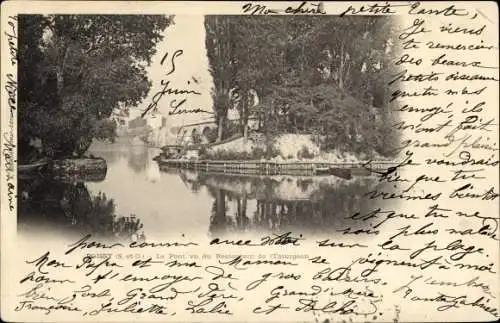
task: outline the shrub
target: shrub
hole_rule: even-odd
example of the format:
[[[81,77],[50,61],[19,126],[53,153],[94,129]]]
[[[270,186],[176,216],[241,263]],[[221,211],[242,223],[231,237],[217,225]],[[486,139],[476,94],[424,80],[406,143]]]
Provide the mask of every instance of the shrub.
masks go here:
[[[253,149],[251,153],[252,157],[252,159],[260,159],[265,158],[266,152],[265,150],[259,147],[257,147]]]
[[[306,159],[310,159],[314,158],[314,154],[310,152],[306,146],[302,146],[302,147],[297,153],[297,158],[302,159],[302,158]]]
[[[258,147],[249,152],[243,151],[244,152],[228,151],[221,150],[211,151],[204,151],[200,150],[199,154],[201,159],[222,160],[256,160],[265,159],[266,157],[271,158],[277,157],[279,154],[279,150],[275,149],[271,149],[270,151],[266,151],[264,148]]]
[[[240,152],[230,151],[216,150],[218,151],[208,153],[206,158],[208,159],[215,160],[247,160],[252,159],[252,155],[246,152]]]
[[[203,146],[199,149],[198,153],[199,159],[206,159],[210,158],[208,156],[208,152],[205,146]]]
[[[193,144],[200,144],[202,142],[202,138],[200,133],[196,132],[192,134],[192,140]]]
[[[227,127],[225,130],[224,138],[230,138],[241,133],[241,131],[240,127],[238,123],[234,121],[228,121]]]
[[[281,153],[281,151],[277,148],[274,146],[272,146],[268,148],[268,152],[267,157],[270,158],[274,158],[280,155]]]
[[[207,140],[209,143],[213,143],[216,142],[218,135],[218,129],[216,128],[211,128],[206,131],[205,136]]]

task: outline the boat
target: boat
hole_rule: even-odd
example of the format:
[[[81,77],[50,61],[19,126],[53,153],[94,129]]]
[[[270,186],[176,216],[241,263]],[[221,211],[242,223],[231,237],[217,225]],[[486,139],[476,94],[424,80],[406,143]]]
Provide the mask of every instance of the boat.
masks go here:
[[[315,169],[315,174],[318,175],[328,175],[332,174],[330,172],[330,168],[328,167],[318,167],[316,168]]]
[[[26,174],[41,170],[44,167],[48,164],[46,160],[40,160],[38,161],[33,163],[27,164],[19,164],[17,167],[18,173]]]
[[[318,175],[332,175],[345,179],[351,179],[352,177],[352,173],[351,169],[349,169],[337,167],[329,166],[331,167],[319,167],[315,168],[315,174]]]
[[[330,167],[329,169],[329,173],[332,175],[334,175],[344,179],[351,179],[352,177],[352,173],[351,169],[342,168],[334,167]]]
[[[176,159],[180,159],[183,154],[184,148],[183,146],[177,145],[166,145],[161,148],[162,152],[158,155],[153,158],[153,160],[157,162],[160,166],[167,166],[167,164],[164,160]]]

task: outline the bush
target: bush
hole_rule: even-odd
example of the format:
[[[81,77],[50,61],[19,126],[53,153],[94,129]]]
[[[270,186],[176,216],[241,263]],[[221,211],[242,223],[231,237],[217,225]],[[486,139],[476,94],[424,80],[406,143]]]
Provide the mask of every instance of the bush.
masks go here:
[[[239,125],[237,122],[233,121],[228,121],[223,138],[230,138],[239,134],[241,134],[241,130]]]
[[[192,134],[192,140],[193,144],[200,144],[202,142],[202,138],[200,133],[196,132]]]
[[[243,152],[216,150],[215,152],[205,151],[200,150],[199,154],[201,159],[222,160],[257,160],[277,157],[279,154],[279,150],[275,149],[275,148],[268,151],[260,147],[256,147],[250,152],[243,151]]]
[[[251,151],[252,159],[260,159],[265,158],[266,154],[266,151],[263,149],[259,147],[255,148]]]
[[[274,146],[272,146],[268,148],[268,152],[267,157],[270,158],[274,158],[280,155],[281,155],[281,151],[277,148]]]
[[[307,159],[311,159],[315,157],[315,155],[309,151],[307,147],[306,146],[302,146],[301,150],[297,153],[297,158],[302,159],[302,158]]]
[[[216,142],[218,135],[218,129],[216,128],[210,128],[205,134],[205,136],[207,140],[209,143],[213,143]]]
[[[208,159],[208,152],[205,146],[204,146],[200,147],[200,148],[198,152],[199,159]]]
[[[216,150],[218,151],[208,153],[206,158],[208,159],[215,160],[248,160],[252,159],[252,155],[246,152],[238,152],[230,151]]]

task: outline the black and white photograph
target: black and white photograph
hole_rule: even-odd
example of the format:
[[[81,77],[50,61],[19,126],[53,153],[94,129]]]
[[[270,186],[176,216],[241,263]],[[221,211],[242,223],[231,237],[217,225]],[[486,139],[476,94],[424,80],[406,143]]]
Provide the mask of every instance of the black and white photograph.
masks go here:
[[[7,322],[382,322],[494,321],[499,319],[499,157],[498,8],[487,2],[320,2],[154,1],[10,1],[2,3],[1,28],[0,192],[1,196],[0,319]]]
[[[393,73],[393,66],[388,63],[396,53],[393,17],[285,16],[279,17],[215,15],[198,16],[124,15],[19,15],[19,217],[19,230],[58,233],[82,233],[130,239],[155,239],[171,232],[206,232],[211,235],[291,231],[329,233],[344,230],[364,230],[369,228],[350,228],[346,216],[373,207],[363,196],[375,189],[371,170],[391,162],[399,135],[392,125],[396,117],[387,98],[387,82]]]
[[[362,196],[375,190],[371,169],[386,166],[394,155],[398,134],[392,126],[396,117],[387,98],[387,82],[394,72],[389,62],[396,52],[393,17],[285,16],[277,17],[216,15],[194,16],[128,15],[19,15],[19,22],[19,230],[58,233],[85,233],[130,239],[155,239],[171,232],[206,232],[212,235],[290,231],[322,233],[369,229],[364,227],[351,228],[345,217],[373,206]]]

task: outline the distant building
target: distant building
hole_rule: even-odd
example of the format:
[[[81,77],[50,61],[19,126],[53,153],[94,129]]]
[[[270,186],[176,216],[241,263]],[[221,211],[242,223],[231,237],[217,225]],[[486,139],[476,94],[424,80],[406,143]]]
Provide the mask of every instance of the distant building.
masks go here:
[[[166,118],[162,115],[159,113],[154,113],[150,115],[146,117],[145,118],[146,124],[153,129],[158,129],[166,125]]]

